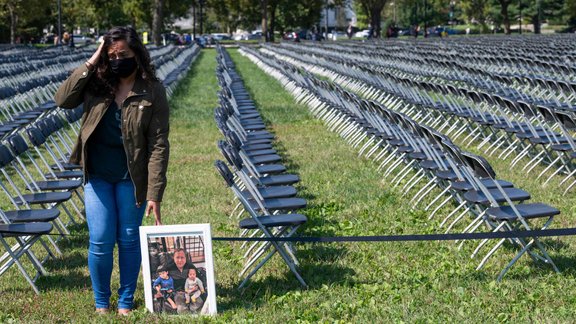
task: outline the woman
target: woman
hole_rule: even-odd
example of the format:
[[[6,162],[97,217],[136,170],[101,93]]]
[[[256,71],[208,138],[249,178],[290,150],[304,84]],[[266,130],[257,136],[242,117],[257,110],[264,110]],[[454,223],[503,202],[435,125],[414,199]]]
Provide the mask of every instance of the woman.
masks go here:
[[[186,304],[185,285],[186,281],[188,278],[190,269],[197,270],[193,263],[187,262],[186,251],[182,248],[178,248],[174,250],[173,259],[173,264],[169,269],[169,274],[174,281],[175,295],[175,301],[177,305],[177,314],[185,313],[188,309],[188,305]]]
[[[74,108],[83,103],[82,128],[69,162],[82,164],[85,178],[85,208],[90,238],[88,262],[94,293],[96,312],[109,313],[110,288],[114,246],[118,241],[120,281],[118,304],[118,314],[128,314],[133,307],[133,297],[137,282],[141,260],[139,237],[139,230],[144,212],[155,214],[155,225],[161,225],[160,203],[166,186],[166,175],[169,153],[169,110],[164,88],[157,78],[148,53],[134,29],[127,27],[115,27],[108,32],[92,57],[78,68],[72,74],[60,87],[55,96],[56,104],[63,108]]]

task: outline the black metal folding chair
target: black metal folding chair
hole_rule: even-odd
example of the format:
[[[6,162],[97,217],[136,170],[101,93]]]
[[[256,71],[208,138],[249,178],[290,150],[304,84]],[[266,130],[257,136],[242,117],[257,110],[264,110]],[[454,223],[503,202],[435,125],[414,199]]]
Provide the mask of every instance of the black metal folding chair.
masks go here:
[[[227,184],[232,190],[237,199],[241,202],[245,210],[250,216],[250,218],[242,220],[239,224],[242,229],[257,230],[262,234],[261,237],[270,239],[286,237],[291,237],[301,225],[305,223],[307,219],[304,215],[298,214],[276,214],[272,215],[268,213],[266,207],[258,203],[260,205],[258,209],[254,208],[254,203],[250,201],[234,181],[234,176],[224,162],[220,161],[216,161],[214,165]],[[254,252],[246,258],[246,263],[239,276],[246,274],[239,287],[242,288],[255,273],[277,252],[279,253],[289,268],[304,287],[308,287],[296,268],[298,263],[294,253],[294,249],[293,245],[286,242],[273,240],[262,242]],[[252,201],[260,202],[257,197],[252,196]]]

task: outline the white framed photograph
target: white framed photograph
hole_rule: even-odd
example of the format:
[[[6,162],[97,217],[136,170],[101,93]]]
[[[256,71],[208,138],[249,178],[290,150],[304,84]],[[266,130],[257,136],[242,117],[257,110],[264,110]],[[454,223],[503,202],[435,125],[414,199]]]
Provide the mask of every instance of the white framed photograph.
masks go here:
[[[140,236],[146,307],[149,311],[156,313],[181,314],[215,315],[217,311],[210,224],[186,224],[184,225],[147,226],[140,226]]]

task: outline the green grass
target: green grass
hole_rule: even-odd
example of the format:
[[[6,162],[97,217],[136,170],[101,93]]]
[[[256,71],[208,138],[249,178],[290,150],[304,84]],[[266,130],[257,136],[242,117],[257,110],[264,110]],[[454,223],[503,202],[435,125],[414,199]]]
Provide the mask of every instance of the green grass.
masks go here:
[[[500,284],[494,281],[500,270],[514,256],[516,249],[503,247],[482,271],[474,270],[478,260],[468,258],[474,244],[468,242],[461,251],[451,242],[297,244],[301,273],[311,288],[304,290],[277,255],[261,269],[245,290],[239,291],[237,274],[242,264],[240,243],[214,242],[214,252],[217,298],[219,313],[213,320],[220,322],[379,322],[391,320],[395,322],[479,322],[512,321],[563,322],[572,321],[576,299],[570,291],[576,289],[574,238],[546,239],[548,250],[563,272],[556,275],[549,267],[535,264],[524,256]],[[277,147],[290,171],[300,176],[299,196],[307,199],[309,206],[304,212],[310,220],[299,231],[304,236],[386,235],[437,232],[438,218],[428,222],[426,213],[410,209],[408,200],[384,182],[372,162],[358,158],[356,151],[309,114],[306,107],[295,104],[291,97],[279,84],[234,50],[231,54],[248,89],[277,140]],[[213,236],[238,236],[237,220],[227,217],[233,206],[231,192],[213,169],[213,161],[221,158],[215,143],[221,137],[214,123],[213,110],[217,105],[217,93],[215,50],[205,50],[171,99],[171,157],[168,175],[169,183],[162,206],[164,224],[211,223]],[[40,278],[37,283],[43,293],[36,297],[15,267],[0,278],[0,292],[4,298],[0,308],[0,321],[47,322],[69,321],[80,322],[104,321],[131,322],[190,322],[190,317],[149,314],[145,309],[141,281],[135,298],[137,309],[129,318],[106,317],[94,318],[89,276],[86,264],[87,232],[84,224],[73,228],[74,236],[60,243],[64,256],[47,264],[50,275]],[[490,159],[500,176],[533,193],[533,200],[551,203],[563,211],[554,225],[563,228],[574,223],[574,194],[557,199],[556,190],[542,189],[537,180],[509,171],[506,164]],[[116,270],[113,275],[113,292],[117,289],[118,275]],[[153,220],[146,217],[144,225],[151,225]]]

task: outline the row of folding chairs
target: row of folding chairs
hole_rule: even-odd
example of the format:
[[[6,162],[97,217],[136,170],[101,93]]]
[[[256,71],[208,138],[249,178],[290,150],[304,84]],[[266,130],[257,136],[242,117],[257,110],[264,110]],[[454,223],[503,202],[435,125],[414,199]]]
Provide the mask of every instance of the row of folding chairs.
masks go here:
[[[218,46],[218,62],[217,75],[221,89],[219,95],[220,106],[215,109],[215,121],[224,138],[218,142],[218,147],[222,154],[225,162],[219,160],[215,162],[215,167],[232,191],[238,203],[231,214],[235,221],[243,215],[249,215],[238,222],[242,236],[270,239],[291,237],[308,219],[297,211],[306,207],[306,200],[296,197],[297,191],[292,185],[299,182],[299,176],[287,173],[281,157],[274,148],[274,135],[269,132],[240,77],[236,72],[232,60],[224,48]],[[298,262],[294,245],[288,241],[272,241],[243,243],[244,255],[244,267],[238,276],[244,278],[238,287],[243,288],[250,279],[274,254],[278,253],[294,275],[303,286],[307,286],[297,268]]]
[[[161,79],[166,89],[167,95],[170,99],[176,86],[183,77],[185,76],[195,60],[200,55],[200,47],[194,43],[193,45],[180,48],[176,51],[169,52],[164,54],[161,61],[156,62],[155,64],[161,64],[157,72],[158,77]]]
[[[83,52],[64,55],[67,64],[60,66],[46,66],[41,72],[45,75],[37,77],[37,69],[20,73],[14,83],[21,85],[27,83],[34,84],[28,89],[24,90],[11,87],[0,88],[0,94],[4,93],[0,102],[0,121],[0,137],[6,137],[19,131],[23,127],[33,122],[56,107],[52,99],[53,95],[56,91],[59,84],[66,79],[70,71],[86,60],[91,52],[84,50]],[[157,70],[157,74],[167,88],[167,96],[171,96],[178,80],[184,76],[199,52],[197,44],[189,47],[178,47],[170,46],[154,48],[151,52],[151,56]],[[53,74],[46,73],[52,69],[57,69]],[[21,64],[30,64],[22,60]]]
[[[463,231],[472,233],[485,223],[491,231],[531,230],[533,226],[528,221],[542,220],[539,228],[547,228],[559,211],[551,206],[539,203],[524,203],[531,197],[528,193],[513,186],[510,182],[496,179],[492,168],[483,157],[462,151],[447,138],[429,127],[420,125],[407,115],[388,109],[376,102],[363,100],[335,85],[300,72],[284,63],[243,47],[242,51],[267,72],[277,78],[300,102],[308,105],[313,115],[324,121],[329,129],[338,133],[354,147],[359,147],[360,154],[371,158],[379,164],[378,169],[383,171],[385,179],[393,179],[389,182],[395,186],[403,185],[402,191],[406,194],[412,190],[421,179],[428,179],[413,197],[412,204],[416,205],[436,187],[440,193],[427,205],[428,210],[443,197],[448,196],[439,206],[445,206],[449,202],[454,202],[456,206],[441,223],[441,227],[448,225],[446,232],[450,231],[468,215],[474,216]],[[559,271],[536,236],[529,241],[516,238],[508,240],[520,250],[498,276],[499,281],[523,254],[527,253],[535,260],[541,260]],[[478,265],[479,270],[506,240],[500,240],[494,244]],[[483,240],[473,252],[473,256],[477,255],[489,241]]]
[[[573,160],[575,155],[574,136],[574,113],[566,109],[556,109],[543,105],[535,105],[522,101],[514,101],[507,97],[480,91],[469,90],[465,88],[422,81],[416,81],[391,74],[385,76],[390,81],[381,79],[376,82],[364,73],[352,73],[349,65],[339,67],[338,62],[319,61],[318,54],[314,54],[313,62],[307,62],[306,68],[321,72],[338,82],[388,105],[401,105],[406,113],[448,134],[454,131],[453,138],[466,133],[469,140],[480,140],[480,147],[489,142],[493,143],[485,150],[493,153],[499,148],[504,148],[498,156],[505,158],[516,152],[517,158],[512,161],[513,166],[525,156],[531,157],[523,170],[531,171],[537,164],[543,164],[547,167],[539,174],[540,178],[550,169],[555,169],[544,184],[557,174],[565,174],[561,184],[568,182],[565,193],[575,185]],[[286,51],[281,51],[282,57],[300,61],[307,56],[301,53],[291,54]],[[410,101],[411,105],[404,105],[402,101]],[[428,110],[427,115],[421,112]],[[274,53],[280,51],[275,48]]]
[[[23,128],[18,132],[12,134],[0,143],[0,188],[2,192],[3,202],[0,212],[1,224],[7,231],[0,230],[0,240],[6,251],[0,259],[0,276],[15,264],[36,293],[40,292],[35,283],[40,276],[48,274],[43,263],[62,254],[56,243],[70,234],[70,226],[78,224],[84,220],[83,212],[84,206],[82,190],[83,180],[83,173],[78,166],[69,165],[65,162],[70,154],[73,143],[67,129],[78,127],[77,111],[69,111],[66,118],[56,109],[48,114]],[[25,255],[30,262],[30,265],[23,264],[21,258]],[[41,248],[32,248],[36,242],[40,242]],[[17,231],[19,227],[27,230]],[[17,229],[12,231],[12,227]]]

